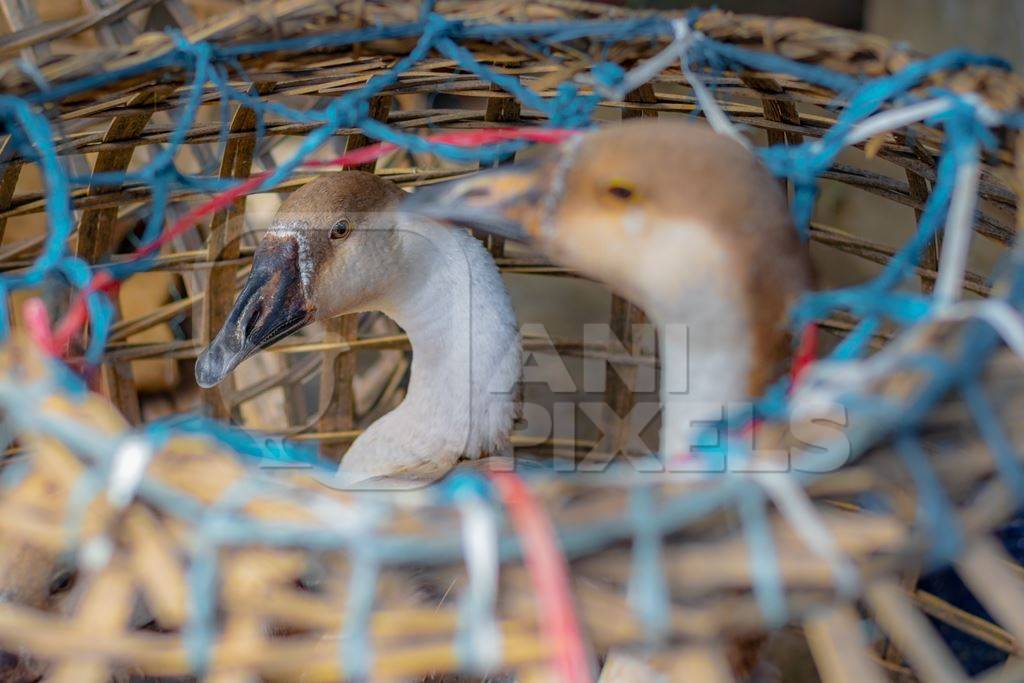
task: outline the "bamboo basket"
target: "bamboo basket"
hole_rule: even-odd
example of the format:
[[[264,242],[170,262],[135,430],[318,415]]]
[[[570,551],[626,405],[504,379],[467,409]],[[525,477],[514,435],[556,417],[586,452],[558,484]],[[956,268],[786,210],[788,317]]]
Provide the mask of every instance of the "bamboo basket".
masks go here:
[[[372,352],[387,376],[376,402],[395,401],[408,340],[377,319],[339,318],[311,338],[277,344],[245,386],[185,392],[191,360],[224,320],[254,249],[246,218],[257,196],[222,209],[163,247],[150,266],[173,292],[129,313],[125,297],[90,388],[44,355],[24,331],[23,292],[9,294],[16,331],[0,356],[0,397],[8,437],[0,502],[0,643],[9,680],[153,677],[274,680],[409,679],[458,672],[555,680],[565,644],[550,636],[529,564],[536,550],[501,511],[514,495],[497,487],[481,494],[472,475],[413,492],[353,493],[325,488],[309,469],[267,474],[246,455],[266,432],[331,449],[354,438],[373,415],[358,404],[369,371],[355,359]],[[1020,363],[982,322],[968,319],[879,328],[849,411],[846,437],[825,448],[826,457],[851,447],[844,468],[783,478],[809,502],[801,514],[771,504],[753,477],[642,481],[634,477],[529,476],[524,493],[550,520],[568,562],[572,594],[588,653],[631,652],[677,679],[729,680],[744,668],[736,644],[791,627],[799,657],[813,662],[821,681],[964,680],[966,675],[925,615],[1017,656],[1024,631],[1024,574],[991,536],[1020,506]],[[587,74],[598,61],[633,67],[666,48],[666,17],[583,2],[364,2],[276,0],[235,7],[190,24],[187,4],[119,2],[79,16],[33,23],[7,6],[14,32],[0,38],[0,76],[6,93],[30,103],[50,121],[55,154],[79,180],[69,193],[74,227],[66,246],[86,263],[123,262],[156,196],[152,184],[98,175],[138,170],[174,141],[181,170],[232,181],[271,167],[319,124],[257,114],[236,102],[226,117],[216,88],[190,82],[208,44],[232,87],[260,100],[311,110],[384,76],[415,47],[426,11],[445,20],[474,59],[544,98],[558,98],[568,82],[588,96]],[[430,52],[367,103],[367,114],[400,134],[544,124],[547,118],[447,55]],[[710,11],[692,25],[714,42],[857,78],[884,78],[919,62],[924,56],[874,37],[795,19],[770,19]],[[702,72],[727,115],[767,143],[796,145],[826,135],[851,95],[768,69]],[[909,237],[935,183],[944,130],[920,124],[858,143],[822,177],[905,210],[894,234]],[[0,273],[17,277],[46,255],[54,187],[39,185],[39,164],[9,136],[0,140]],[[1017,135],[1006,125],[983,159],[974,231],[1012,264],[993,289],[987,264],[973,261],[962,286],[969,296],[1014,298],[1024,257],[1008,249],[1016,233]],[[676,63],[620,100],[594,102],[596,119],[691,115],[700,106]],[[913,86],[971,94],[997,112],[1021,112],[1024,82],[994,65],[941,70]],[[814,220],[811,248],[852,263],[887,264],[897,251],[890,243]],[[407,188],[471,172],[473,167],[400,152],[371,168]],[[914,586],[916,572],[950,563],[994,619],[988,622]],[[466,525],[481,512],[495,527],[501,575],[493,590],[468,560]],[[200,430],[153,425],[155,415],[199,404],[212,416],[260,430],[254,440],[207,423]],[[487,245],[503,272],[572,277],[565,269],[492,240]],[[544,50],[531,40],[459,29],[570,22],[579,30],[545,33]],[[638,347],[627,360],[580,340],[558,339],[554,349],[617,365],[650,362]],[[65,284],[49,277],[32,288],[58,316],[71,300]],[[938,278],[940,243],[929,243],[916,273],[926,293]],[[172,185],[166,198],[171,219],[208,193]],[[793,423],[768,421],[762,432],[774,447],[795,447]],[[363,129],[342,124],[330,134],[341,150],[368,145]],[[623,331],[643,314],[614,297],[609,325]],[[826,334],[841,338],[860,321],[842,313],[821,322]],[[828,534],[829,548],[815,547],[794,519],[803,516]],[[285,194],[316,176],[301,170],[259,196]],[[139,12],[156,22],[178,22],[177,33],[140,32]],[[199,103],[195,119],[176,141],[175,123],[189,100]],[[985,681],[1019,680],[1024,674],[1014,657]],[[288,405],[283,426],[258,422],[266,405]],[[607,401],[628,412],[629,392],[613,383]],[[530,448],[586,451],[591,444],[550,442]],[[925,355],[947,370],[937,374],[916,362]],[[308,383],[320,377],[318,402],[308,402]]]

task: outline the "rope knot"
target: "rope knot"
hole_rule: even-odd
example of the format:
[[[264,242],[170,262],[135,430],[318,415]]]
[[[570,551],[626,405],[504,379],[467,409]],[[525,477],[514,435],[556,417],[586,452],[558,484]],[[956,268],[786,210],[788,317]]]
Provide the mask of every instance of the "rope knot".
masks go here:
[[[626,75],[625,70],[617,64],[610,62],[601,62],[594,66],[591,71],[593,77],[596,83],[611,88],[615,87],[622,83]]]
[[[457,39],[463,34],[464,22],[457,20],[450,20],[441,15],[435,13],[431,13],[426,16],[424,31],[424,36],[437,37],[446,37]]]
[[[566,128],[582,128],[588,125],[592,118],[592,114],[600,100],[600,95],[581,95],[576,85],[568,82],[563,82],[558,86],[555,98],[551,102],[550,110],[551,114],[550,120],[553,127]]]
[[[213,56],[212,46],[208,43],[204,41],[196,43],[191,42],[187,38],[180,30],[173,29],[169,29],[165,32],[175,44],[178,51],[183,55],[191,58],[196,64],[210,62]]]
[[[333,129],[345,127],[356,127],[363,121],[369,118],[369,103],[365,100],[350,100],[346,98],[340,98],[330,103],[324,112],[327,124]],[[367,87],[376,79],[384,77],[374,75],[368,82]]]
[[[462,472],[458,471],[447,478],[440,490],[442,502],[456,502],[473,499],[479,499],[486,500],[491,499],[495,496],[490,482],[478,474],[471,472]]]
[[[926,123],[932,125],[941,124],[952,137],[956,136],[956,142],[967,141],[975,141],[988,151],[998,147],[998,140],[991,127],[1000,123],[995,118],[998,114],[986,106],[980,98],[951,93],[947,93],[950,101],[949,107],[926,119]],[[965,146],[957,144],[950,147],[956,155]]]

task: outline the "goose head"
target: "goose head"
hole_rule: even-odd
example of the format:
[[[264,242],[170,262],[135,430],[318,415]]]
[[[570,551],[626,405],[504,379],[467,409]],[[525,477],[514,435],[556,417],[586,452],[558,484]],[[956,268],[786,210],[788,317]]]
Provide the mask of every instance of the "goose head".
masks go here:
[[[401,242],[394,223],[394,207],[404,193],[394,185],[369,173],[351,171],[325,175],[303,186],[285,200],[254,253],[251,271],[222,328],[196,361],[196,380],[201,387],[213,387],[246,358],[313,322],[348,313],[375,309],[395,285],[394,273],[401,257]]]
[[[792,224],[783,188],[748,149],[699,122],[640,119],[630,122],[605,126],[546,150],[532,159],[419,190],[405,201],[402,209],[478,229],[529,244],[556,262],[609,285],[615,291],[641,305],[657,323],[696,322],[695,313],[713,318],[712,308],[744,310],[748,332],[755,341],[756,364],[772,363],[785,346],[787,308],[810,281],[807,254]],[[747,385],[753,395],[763,388],[772,372],[753,372]]]

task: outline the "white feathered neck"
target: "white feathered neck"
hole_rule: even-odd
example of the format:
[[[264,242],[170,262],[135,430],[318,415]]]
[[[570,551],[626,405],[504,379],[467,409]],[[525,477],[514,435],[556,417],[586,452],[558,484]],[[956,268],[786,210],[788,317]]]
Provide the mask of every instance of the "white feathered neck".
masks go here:
[[[494,262],[481,243],[464,230],[453,230],[422,218],[395,214],[402,268],[382,275],[395,280],[387,295],[376,302],[376,307],[405,329],[412,347],[411,373],[407,395],[399,406],[373,423],[352,445],[342,460],[341,471],[354,474],[438,476],[449,470],[461,456],[474,458],[503,449],[507,445],[515,414],[516,400],[515,389],[521,368],[521,347],[515,316],[506,290]]]

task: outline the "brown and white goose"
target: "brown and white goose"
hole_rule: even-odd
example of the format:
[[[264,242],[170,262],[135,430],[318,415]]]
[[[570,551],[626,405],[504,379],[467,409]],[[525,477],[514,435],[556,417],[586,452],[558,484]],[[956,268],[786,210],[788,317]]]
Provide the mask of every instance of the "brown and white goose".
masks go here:
[[[254,254],[252,270],[225,324],[196,362],[196,379],[203,388],[215,385],[244,359],[314,321],[362,311],[382,311],[407,332],[413,355],[407,395],[399,406],[370,425],[353,443],[342,459],[341,470],[352,475],[432,477],[443,475],[462,457],[474,458],[506,448],[515,412],[514,390],[521,366],[520,339],[509,297],[493,260],[481,244],[466,231],[453,231],[425,217],[395,211],[405,193],[393,184],[367,172],[344,172],[324,176],[300,188],[285,200]]]
[[[603,127],[573,139],[536,158],[417,191],[403,206],[409,211],[478,228],[531,244],[554,261],[601,281],[644,308],[658,326],[662,356],[662,454],[670,458],[690,451],[698,423],[721,416],[724,404],[758,396],[783,369],[788,354],[787,309],[810,282],[809,258],[793,227],[782,188],[747,148],[701,123],[649,119]]]

